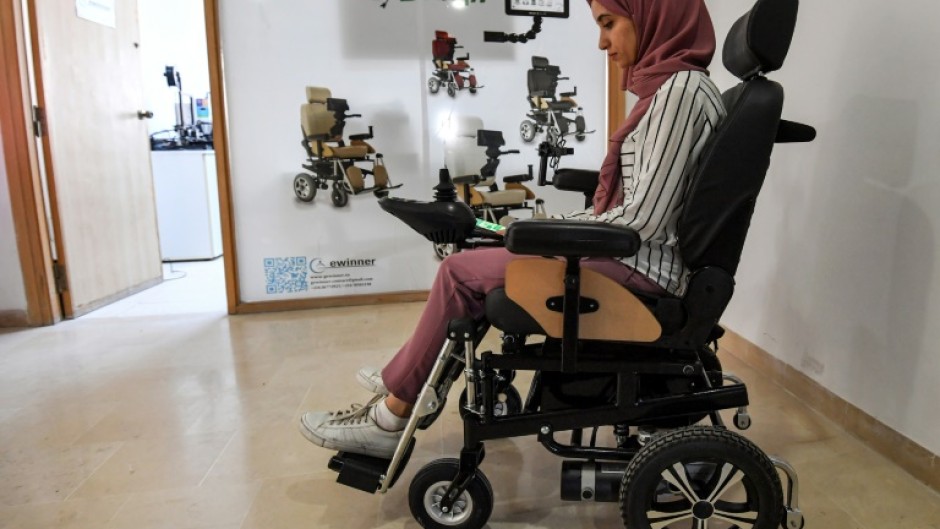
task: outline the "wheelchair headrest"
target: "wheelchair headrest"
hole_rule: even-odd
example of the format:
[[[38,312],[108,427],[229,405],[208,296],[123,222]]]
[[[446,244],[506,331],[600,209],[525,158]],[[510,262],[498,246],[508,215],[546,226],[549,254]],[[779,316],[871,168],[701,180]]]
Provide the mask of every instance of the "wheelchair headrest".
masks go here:
[[[743,81],[760,74],[777,70],[782,66],[790,46],[794,31],[798,8],[798,0],[757,0],[755,5],[732,25],[723,47],[723,61],[725,68]]]
[[[328,98],[326,101],[326,109],[337,114],[337,117],[344,117],[345,113],[349,110],[348,101],[344,99],[332,98]]]
[[[549,61],[546,57],[532,56],[532,64],[533,68],[537,68],[542,69],[546,68],[551,65]]]
[[[327,100],[331,97],[331,93],[330,89],[324,87],[308,86],[306,88],[306,95],[308,103],[317,103],[326,104]]]
[[[438,39],[442,40],[446,40],[450,38],[448,32],[439,30],[435,30],[435,38]]]
[[[483,123],[482,119],[476,116],[459,115],[454,117],[454,132],[457,137],[462,137],[477,138],[477,131],[483,128]]]
[[[505,140],[501,131],[487,130],[481,129],[477,131],[477,145],[490,148],[494,148],[498,151],[499,148],[505,145]]]

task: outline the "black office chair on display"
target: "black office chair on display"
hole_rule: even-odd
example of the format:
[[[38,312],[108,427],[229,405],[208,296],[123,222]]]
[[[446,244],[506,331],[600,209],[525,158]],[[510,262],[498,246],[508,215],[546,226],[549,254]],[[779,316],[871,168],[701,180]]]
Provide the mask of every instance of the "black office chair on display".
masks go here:
[[[422,527],[482,528],[493,507],[493,489],[481,470],[485,441],[533,434],[547,450],[563,457],[561,499],[619,502],[623,519],[629,529],[723,527],[801,529],[796,470],[782,460],[770,457],[742,435],[727,429],[719,410],[734,410],[733,426],[745,430],[750,424],[747,389],[741,380],[722,372],[715,345],[724,330],[717,324],[734,291],[734,279],[752,212],[776,143],[812,140],[816,133],[811,127],[781,120],[783,87],[764,76],[782,66],[795,28],[798,0],[758,0],[753,8],[733,25],[724,47],[724,65],[743,82],[722,94],[728,114],[706,149],[691,183],[679,228],[679,248],[691,274],[683,297],[639,296],[579,265],[582,258],[631,256],[641,246],[637,232],[617,226],[565,220],[521,220],[509,226],[504,246],[516,254],[562,258],[514,260],[507,269],[506,286],[487,295],[484,321],[451,321],[447,340],[420,395],[399,447],[390,461],[339,452],[330,462],[340,482],[369,492],[386,491],[397,480],[413,448],[415,431],[430,424],[441,410],[452,382],[463,376],[467,381],[460,408],[464,426],[464,444],[459,459],[441,459],[421,468],[409,487],[409,505]],[[383,198],[381,206],[435,243],[473,237],[473,214],[467,206],[446,199],[428,203]],[[518,370],[534,371],[531,386],[517,413],[496,412]],[[501,355],[475,350],[491,324],[503,333]],[[597,446],[595,434],[585,443],[583,429],[613,428],[612,446]],[[571,432],[567,444],[555,439],[560,432]]]

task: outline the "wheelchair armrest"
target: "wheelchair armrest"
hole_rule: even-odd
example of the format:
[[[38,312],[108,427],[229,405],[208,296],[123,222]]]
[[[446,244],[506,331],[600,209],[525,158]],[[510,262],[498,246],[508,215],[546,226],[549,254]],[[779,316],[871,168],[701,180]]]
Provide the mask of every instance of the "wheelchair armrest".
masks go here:
[[[503,177],[503,182],[508,183],[519,183],[531,180],[533,179],[532,175],[528,174],[521,174],[517,175],[512,175]]]
[[[367,140],[373,138],[373,128],[370,124],[369,128],[369,132],[365,133],[349,135],[349,140],[360,141]]]
[[[360,118],[363,116],[360,114],[347,114],[343,116],[344,120],[346,118]]]
[[[481,181],[483,179],[478,175],[464,175],[466,176],[454,177],[450,180],[455,184],[461,185],[464,184],[475,184]]]
[[[777,134],[775,139],[775,143],[785,143],[810,142],[814,140],[816,136],[816,131],[814,127],[800,123],[781,119],[779,122]]]
[[[498,152],[498,156],[500,156],[508,154],[518,154],[521,152],[517,149],[511,149],[513,150],[500,151]]]
[[[553,177],[553,184],[556,189],[567,191],[575,191],[593,195],[597,186],[599,175],[599,171],[563,168],[556,171]]]
[[[506,248],[513,253],[527,255],[572,257],[628,257],[636,254],[640,246],[640,237],[634,229],[604,223],[561,219],[526,219],[511,223],[506,234]]]
[[[575,91],[571,92],[564,92],[560,93],[560,96],[564,98],[567,97],[573,97],[577,95],[577,92]]]

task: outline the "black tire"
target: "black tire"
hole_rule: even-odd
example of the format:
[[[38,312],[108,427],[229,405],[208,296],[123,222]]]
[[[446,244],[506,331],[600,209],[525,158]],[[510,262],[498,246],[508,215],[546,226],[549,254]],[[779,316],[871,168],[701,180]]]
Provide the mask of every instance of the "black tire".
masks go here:
[[[537,133],[537,126],[533,121],[529,120],[523,120],[520,125],[520,133],[522,140],[528,143],[532,141],[535,137]]]
[[[440,89],[441,81],[435,77],[428,78],[428,86],[430,94],[437,94]]]
[[[344,207],[348,202],[348,193],[342,183],[334,183],[331,194],[331,199],[334,206],[339,207]]]
[[[315,178],[311,175],[304,173],[299,173],[294,177],[293,186],[296,198],[304,202],[312,202],[316,196],[318,184]]]
[[[410,510],[418,523],[426,529],[480,529],[486,524],[492,512],[493,504],[493,493],[491,485],[483,473],[478,470],[455,505],[455,509],[448,513],[443,513],[435,504],[458,473],[459,463],[458,459],[448,458],[433,461],[418,471],[411,483],[408,496]]]
[[[450,97],[455,97],[455,96],[457,92],[457,88],[455,84],[453,83],[449,83],[447,87],[447,92]]]
[[[659,527],[674,529],[699,527],[698,520],[717,521],[734,526],[746,526],[755,529],[775,529],[781,524],[783,512],[783,496],[779,476],[768,456],[749,440],[740,435],[722,428],[697,426],[672,431],[643,447],[629,463],[622,481],[620,498],[621,516],[628,529],[651,529],[653,522]],[[658,515],[651,521],[651,512]],[[672,519],[672,523],[660,525]]]
[[[498,401],[494,406],[494,416],[500,417],[519,414],[522,410],[522,399],[520,394],[516,388],[510,384],[499,390],[496,395]],[[459,399],[459,410],[462,418],[467,412],[465,406],[467,402],[467,396],[466,389],[464,389]]]
[[[478,89],[474,87],[470,87],[469,90],[470,93],[472,94],[476,94],[477,90]]]
[[[583,135],[586,129],[586,125],[585,120],[583,116],[577,116],[575,119],[575,129],[577,134]]]

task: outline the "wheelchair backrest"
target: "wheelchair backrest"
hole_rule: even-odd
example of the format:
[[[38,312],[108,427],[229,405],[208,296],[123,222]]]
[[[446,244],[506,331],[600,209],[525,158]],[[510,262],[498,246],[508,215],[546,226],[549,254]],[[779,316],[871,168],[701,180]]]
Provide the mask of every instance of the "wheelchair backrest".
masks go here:
[[[532,67],[528,72],[528,89],[530,98],[534,97],[543,98],[554,98],[558,83],[558,78],[560,75],[560,68],[550,64],[546,57],[532,56]]]
[[[321,141],[336,141],[331,132],[336,123],[333,113],[325,109],[324,106],[316,103],[308,103],[301,106],[301,121],[302,129],[305,139],[317,136],[322,136]],[[318,143],[316,139],[311,139],[306,142],[311,156],[320,156],[319,147]]]
[[[757,197],[769,165],[771,152],[778,132],[784,96],[783,87],[763,75],[782,66],[792,38],[799,0],[758,0],[754,7],[733,25],[724,45],[723,60],[725,67],[743,82],[722,94],[727,114],[699,161],[699,166],[692,178],[683,213],[679,225],[679,249],[686,264],[693,271],[707,267],[718,267],[733,277],[736,271]]]
[[[435,31],[435,39],[432,43],[432,54],[434,60],[439,61],[453,62],[456,46],[456,38],[450,37],[447,32],[438,30],[439,31]]]
[[[478,145],[477,140],[478,130],[483,129],[483,122],[481,118],[474,116],[454,116],[453,121],[453,136],[445,139],[445,165],[449,171],[452,178],[457,178],[467,176],[482,176],[482,169],[487,163],[485,148]]]

